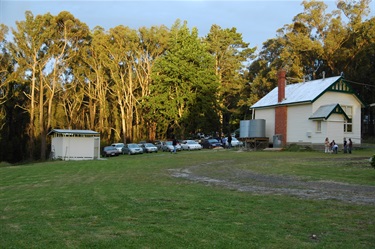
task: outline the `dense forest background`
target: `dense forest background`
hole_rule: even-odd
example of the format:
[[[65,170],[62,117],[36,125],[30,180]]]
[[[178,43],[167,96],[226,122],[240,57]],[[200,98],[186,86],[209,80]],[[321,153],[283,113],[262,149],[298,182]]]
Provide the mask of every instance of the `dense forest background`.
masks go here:
[[[276,31],[276,36],[264,42],[262,48],[256,48],[245,42],[235,28],[223,29],[214,23],[206,37],[198,37],[198,30],[179,20],[170,28],[163,26],[144,27],[136,30],[120,25],[107,30],[100,27],[89,30],[88,26],[64,10],[56,16],[48,14],[34,16],[31,12],[25,12],[25,20],[16,22],[16,28],[10,30],[4,24],[0,25],[0,161],[16,162],[28,160],[45,160],[49,154],[49,139],[47,135],[51,129],[90,129],[100,132],[102,144],[146,140],[165,139],[175,135],[180,138],[191,137],[199,131],[209,135],[213,132],[228,133],[238,128],[240,120],[252,118],[249,107],[275,87],[277,69],[286,68],[288,84],[317,78],[341,75],[351,82],[354,89],[367,105],[375,102],[375,18],[366,19],[370,11],[370,0],[346,1],[337,2],[337,9],[329,13],[323,1],[303,1],[304,11],[295,16],[292,23],[286,24]],[[374,107],[367,106],[363,112],[364,136],[373,135]]]

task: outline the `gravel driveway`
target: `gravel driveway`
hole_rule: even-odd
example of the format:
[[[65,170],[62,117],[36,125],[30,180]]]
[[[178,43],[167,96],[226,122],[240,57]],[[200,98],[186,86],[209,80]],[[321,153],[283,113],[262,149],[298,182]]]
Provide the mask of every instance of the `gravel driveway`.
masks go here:
[[[186,168],[176,169],[171,169],[170,172],[173,177],[181,178],[209,185],[221,186],[230,189],[258,194],[267,194],[288,195],[306,199],[336,200],[359,204],[375,205],[375,186],[359,185],[343,183],[331,181],[309,181],[297,177],[291,176],[272,175],[262,174],[250,171],[232,169],[227,177],[214,178],[206,175],[199,175],[199,167],[204,167],[208,164],[203,164]]]

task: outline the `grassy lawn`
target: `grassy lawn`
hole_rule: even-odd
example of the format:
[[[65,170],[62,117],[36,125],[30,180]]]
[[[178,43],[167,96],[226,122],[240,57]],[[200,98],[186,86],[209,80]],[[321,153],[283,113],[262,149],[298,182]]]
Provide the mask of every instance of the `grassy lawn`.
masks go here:
[[[210,186],[197,182],[171,176],[170,170],[205,165],[195,171],[213,177],[223,177],[235,170],[247,170],[264,174],[294,176],[308,180],[316,180],[375,186],[375,171],[367,160],[375,152],[370,150],[360,150],[350,154],[329,155],[319,152],[249,152],[203,150],[199,151],[185,151],[175,154],[163,153],[113,157],[107,160],[87,161],[60,161],[14,166],[3,165],[0,170],[0,248],[273,248],[375,248],[375,205],[354,204],[331,200],[319,200],[303,199],[285,195],[260,194],[236,191],[217,186]]]

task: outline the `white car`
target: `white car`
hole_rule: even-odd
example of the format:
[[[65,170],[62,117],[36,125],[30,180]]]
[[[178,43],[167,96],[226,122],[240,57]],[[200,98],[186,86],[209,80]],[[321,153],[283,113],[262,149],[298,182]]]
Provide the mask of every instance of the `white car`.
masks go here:
[[[201,150],[202,148],[202,146],[197,142],[193,140],[183,140],[181,144],[182,151],[183,150]]]
[[[243,144],[243,142],[238,140],[237,138],[233,137],[232,136],[231,146],[233,147],[242,146]],[[225,141],[225,146],[228,147],[228,143],[227,138],[226,136],[223,140]]]
[[[124,145],[125,147],[124,143],[114,143],[110,145],[114,147],[119,151],[119,153],[124,154]]]

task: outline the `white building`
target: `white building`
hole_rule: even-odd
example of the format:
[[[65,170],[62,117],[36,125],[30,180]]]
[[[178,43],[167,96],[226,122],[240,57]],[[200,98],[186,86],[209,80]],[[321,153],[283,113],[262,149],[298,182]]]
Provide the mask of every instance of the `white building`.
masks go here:
[[[52,136],[51,141],[51,155],[52,159],[73,160],[91,160],[100,158],[100,133],[90,130],[73,130],[53,129],[47,134]]]
[[[278,86],[252,106],[254,119],[266,119],[266,135],[272,144],[275,137],[280,137],[282,145],[292,144],[317,145],[322,145],[327,136],[331,142],[333,140],[339,144],[343,143],[344,138],[353,140],[353,144],[357,145],[361,143],[361,109],[365,106],[359,98],[352,90],[349,82],[339,76],[299,83],[286,85],[286,74],[284,70],[280,70],[278,74]]]

